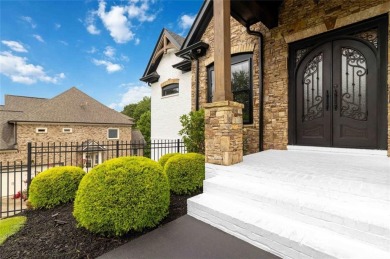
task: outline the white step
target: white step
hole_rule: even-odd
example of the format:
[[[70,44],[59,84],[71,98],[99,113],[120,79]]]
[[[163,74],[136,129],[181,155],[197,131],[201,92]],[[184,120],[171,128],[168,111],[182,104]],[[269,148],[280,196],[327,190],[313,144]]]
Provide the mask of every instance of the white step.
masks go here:
[[[251,181],[246,181],[241,177],[229,177],[220,175],[204,181],[204,193],[220,197],[243,204],[253,208],[270,210],[277,214],[287,216],[290,218],[328,229],[355,239],[369,243],[381,249],[390,251],[390,203],[378,201],[375,202],[356,199],[339,199],[326,197],[322,192],[318,192],[308,189],[303,189],[295,186],[278,183]]]
[[[227,167],[218,166],[206,164],[206,178],[212,178],[216,176],[223,176],[236,177],[256,182],[268,182],[278,184],[284,184],[294,186],[301,188],[323,191],[325,195],[330,195],[337,198],[341,195],[348,200],[357,198],[376,201],[381,200],[386,202],[390,202],[390,192],[389,183],[382,183],[382,177],[373,182],[368,182],[364,179],[343,177],[327,173],[318,172],[316,168],[303,168],[299,173],[291,168],[287,168],[279,165],[254,167],[249,166],[245,163]],[[390,181],[390,172],[386,180]],[[370,176],[371,181],[374,176]]]
[[[264,208],[256,208],[245,204],[215,196],[211,194],[205,193],[188,200],[188,214],[194,217],[248,242],[260,248],[270,252],[283,258],[325,258],[366,259],[370,258],[381,259],[390,258],[390,253],[369,245],[363,242],[349,238],[326,229],[308,224],[286,217],[280,215]]]

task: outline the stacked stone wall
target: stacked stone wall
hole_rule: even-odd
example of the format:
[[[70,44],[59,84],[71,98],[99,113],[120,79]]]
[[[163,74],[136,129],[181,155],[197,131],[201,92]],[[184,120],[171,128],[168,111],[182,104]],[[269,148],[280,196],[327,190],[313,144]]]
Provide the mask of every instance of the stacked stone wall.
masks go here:
[[[279,26],[270,30],[260,23],[253,25],[250,29],[260,31],[264,34],[264,145],[264,149],[287,149],[288,140],[288,44],[313,36],[321,34],[390,12],[390,0],[335,0],[321,1],[317,4],[312,0],[284,0],[279,12]],[[244,125],[244,139],[250,139],[250,146],[246,148],[250,153],[258,151],[259,107],[259,76],[258,57],[259,49],[258,38],[247,34],[246,28],[231,17],[231,41],[232,51],[243,45],[254,44],[252,65],[253,73],[253,125]],[[207,102],[207,67],[213,59],[214,51],[214,22],[212,19],[201,39],[210,45],[206,55],[199,60],[200,64],[200,106]],[[192,65],[192,108],[195,108],[195,61]],[[388,153],[390,157],[390,101],[388,105]],[[388,63],[388,79],[390,85],[390,52],[389,50]],[[388,87],[388,94],[390,99],[390,91]]]

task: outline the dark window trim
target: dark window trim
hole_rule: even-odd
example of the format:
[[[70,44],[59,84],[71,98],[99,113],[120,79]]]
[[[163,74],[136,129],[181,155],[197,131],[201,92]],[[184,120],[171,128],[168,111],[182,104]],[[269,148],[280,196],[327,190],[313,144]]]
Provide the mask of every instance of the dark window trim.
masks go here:
[[[242,122],[245,124],[253,124],[253,70],[253,53],[240,53],[236,54],[231,55],[231,66],[240,63],[247,61],[249,61],[250,84],[250,85],[248,90],[244,90],[234,91],[233,94],[236,93],[249,92],[250,105],[249,108],[249,120],[245,121]],[[207,67],[207,80],[208,78],[207,87],[207,101],[209,104],[212,100],[212,94],[211,79],[212,71],[214,71],[214,62]]]
[[[171,96],[169,95],[179,94],[179,84],[177,83],[172,83],[174,84],[170,84],[166,86],[162,87],[162,97]],[[174,90],[172,89],[177,89],[177,92],[173,92],[169,93],[169,92],[167,93],[168,90]]]

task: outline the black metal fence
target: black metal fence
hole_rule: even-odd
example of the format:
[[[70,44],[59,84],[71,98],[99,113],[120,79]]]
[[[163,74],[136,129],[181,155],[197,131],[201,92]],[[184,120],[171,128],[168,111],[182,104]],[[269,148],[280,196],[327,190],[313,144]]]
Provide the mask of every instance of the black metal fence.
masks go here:
[[[14,162],[0,163],[0,185],[1,189],[0,212],[0,217],[7,217],[20,212],[26,208],[26,202],[28,194],[28,188],[31,181],[37,174],[52,167],[69,165],[83,168],[86,172],[90,171],[93,167],[107,160],[114,158],[128,156],[145,156],[157,161],[162,155],[170,153],[186,153],[186,149],[182,140],[179,139],[175,140],[153,140],[148,143],[144,142],[124,141],[113,141],[103,142],[87,141],[79,143],[28,143],[27,148],[27,152],[25,161],[19,162]]]

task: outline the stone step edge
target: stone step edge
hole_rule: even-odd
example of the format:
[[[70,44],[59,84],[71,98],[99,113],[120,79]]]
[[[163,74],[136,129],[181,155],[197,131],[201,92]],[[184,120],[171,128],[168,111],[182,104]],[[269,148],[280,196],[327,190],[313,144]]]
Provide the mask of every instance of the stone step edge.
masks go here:
[[[270,237],[285,249],[295,247],[295,251],[290,251],[292,254],[301,253],[313,258],[378,258],[390,258],[390,253],[367,244],[360,241],[345,237],[337,233],[301,222],[296,221],[267,211],[257,211],[238,204],[233,204],[229,201],[211,195],[201,194],[188,200],[188,211],[189,215],[199,213],[203,213],[205,217],[210,216],[215,217],[221,221],[219,223],[233,231],[243,231],[241,234],[253,239],[261,237],[265,235]],[[218,222],[214,225],[219,228]],[[298,257],[290,255],[293,259]],[[278,247],[277,252],[282,248]],[[241,213],[236,212],[241,210]]]
[[[247,178],[249,181],[261,183],[262,182],[267,181],[274,184],[278,183],[278,184],[296,187],[304,186],[306,188],[312,190],[329,190],[334,193],[336,192],[342,195],[352,197],[356,197],[361,199],[365,199],[373,201],[380,200],[384,202],[390,202],[390,190],[387,190],[386,186],[383,187],[387,194],[379,196],[379,194],[373,194],[378,197],[369,196],[365,195],[361,195],[361,193],[356,191],[357,192],[352,193],[349,191],[345,191],[339,188],[335,188],[334,186],[330,185],[323,186],[311,185],[304,183],[296,184],[291,182],[286,179],[282,179],[274,178],[272,179],[264,177],[259,177],[249,174],[244,171],[237,168],[233,169],[229,169],[225,168],[224,170],[218,172],[214,171],[210,173],[208,172],[206,167],[206,180],[209,179],[220,176],[224,177],[225,176],[234,177],[237,179],[242,179]],[[240,171],[239,177],[236,172],[237,170]]]
[[[309,222],[314,225],[323,228],[327,228],[342,235],[357,239],[361,241],[375,246],[381,249],[385,248],[385,250],[390,251],[390,241],[389,237],[390,229],[385,228],[350,218],[351,217],[346,217],[347,221],[344,221],[342,216],[335,215],[329,212],[312,209],[306,207],[302,210],[298,210],[299,205],[291,203],[278,201],[275,203],[270,202],[268,197],[261,200],[249,194],[245,197],[241,194],[237,192],[229,193],[229,187],[219,186],[217,190],[215,183],[205,182],[204,185],[203,193],[212,195],[225,197],[230,199],[232,203],[236,202],[248,205],[259,209],[264,207],[276,213],[283,214],[302,222]],[[334,219],[340,220],[337,223]]]

